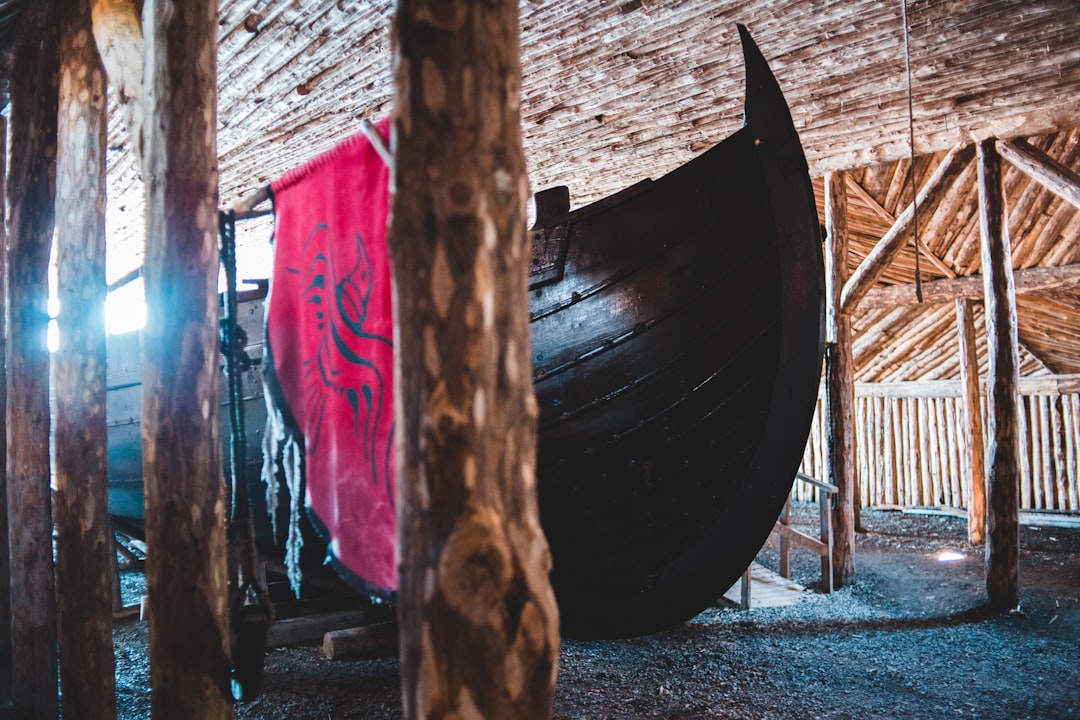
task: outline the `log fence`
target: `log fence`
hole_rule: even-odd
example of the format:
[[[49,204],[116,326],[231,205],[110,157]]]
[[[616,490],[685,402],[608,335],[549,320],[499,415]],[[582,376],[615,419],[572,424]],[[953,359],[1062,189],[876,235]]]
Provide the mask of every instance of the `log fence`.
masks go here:
[[[960,384],[948,382],[873,384],[856,383],[855,404],[856,501],[863,507],[965,507],[969,489],[964,487],[969,471],[965,451],[967,438]],[[1021,458],[1020,509],[1080,513],[1080,393],[1074,376],[1065,376],[1050,382],[1043,380],[1021,381],[1019,434]],[[823,423],[824,401],[820,397],[799,471],[814,477],[827,478],[827,423]],[[817,500],[816,488],[795,482],[791,498],[802,501]],[[981,407],[985,418],[985,399]]]

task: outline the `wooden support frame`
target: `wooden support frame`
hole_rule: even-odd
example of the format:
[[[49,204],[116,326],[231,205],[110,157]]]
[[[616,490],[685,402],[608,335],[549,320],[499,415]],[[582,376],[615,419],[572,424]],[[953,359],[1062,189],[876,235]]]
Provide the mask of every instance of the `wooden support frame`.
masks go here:
[[[833,587],[842,587],[854,579],[854,545],[857,516],[856,489],[858,482],[855,455],[853,363],[850,319],[841,309],[840,296],[848,277],[847,260],[847,189],[844,173],[830,173],[825,177],[826,273],[826,395],[829,399],[828,405],[830,482],[837,488],[837,503],[832,515],[833,532]]]
[[[987,406],[989,447],[987,457],[986,587],[990,606],[996,610],[1008,610],[1016,607],[1019,601],[1018,586],[1018,503],[1020,472],[1019,435],[1020,431],[1018,386],[1019,382],[1018,336],[1011,245],[1008,233],[1002,186],[1001,160],[992,138],[977,143],[981,244],[985,297],[985,313],[989,361]]]
[[[964,497],[968,519],[968,539],[973,544],[982,544],[985,539],[986,502],[985,497],[986,478],[982,407],[977,354],[973,301],[958,298],[955,302],[958,332],[959,361],[963,399],[964,425],[967,432],[961,435],[961,451],[966,458],[967,473],[963,480]]]
[[[906,239],[906,233],[914,218],[916,205],[922,209],[934,203],[951,187],[953,181],[963,170],[974,154],[974,149],[971,145],[955,146],[935,169],[931,176],[916,195],[916,199],[902,211],[892,226],[853,272],[845,284],[840,299],[841,312],[852,314],[862,298],[870,289],[884,270],[904,247]]]
[[[395,92],[393,121],[395,186],[389,235],[397,317],[397,501],[403,718],[466,716],[508,717],[540,720],[550,716],[559,645],[558,609],[549,582],[550,553],[539,522],[535,473],[537,407],[532,382],[528,319],[526,207],[528,189],[520,131],[520,51],[517,1],[442,0],[436,13],[428,0],[402,0],[392,23]]]
[[[116,556],[107,495],[106,374],[105,305],[106,93],[104,69],[92,39],[90,0],[61,0],[60,76],[57,181],[57,257],[59,277],[59,347],[55,357],[55,512],[61,682],[65,718],[110,720],[116,716],[115,671],[112,631],[112,577]]]
[[[45,339],[47,324],[47,270],[54,224],[55,173],[58,89],[57,45],[60,29],[56,3],[50,0],[28,4],[16,28],[11,76],[11,154],[8,189],[9,211],[8,266],[7,488],[11,573],[19,581],[11,583],[13,709],[16,717],[49,718],[58,714],[56,597],[52,545],[53,524],[48,436],[50,431],[49,384],[49,357]]]
[[[217,4],[186,0],[148,0],[144,12],[148,76],[143,80],[150,99],[146,124],[147,244],[144,273],[148,314],[144,337],[142,426],[151,671],[151,710],[155,720],[225,720],[232,717],[231,669],[224,509],[226,502],[222,465],[217,307],[218,247],[218,189],[216,146],[216,60]]]
[[[1055,291],[1080,287],[1080,263],[1053,267],[1036,267],[1014,270],[1014,286],[1017,294]],[[982,300],[984,290],[982,276],[968,276],[960,278],[936,280],[922,283],[923,304],[949,303],[959,300]],[[859,310],[876,309],[887,309],[912,306],[918,304],[914,283],[874,288],[868,291],[859,304]]]
[[[1023,172],[1059,197],[1080,209],[1080,175],[1071,169],[1022,139],[1009,141],[996,140],[995,147],[1001,156]]]

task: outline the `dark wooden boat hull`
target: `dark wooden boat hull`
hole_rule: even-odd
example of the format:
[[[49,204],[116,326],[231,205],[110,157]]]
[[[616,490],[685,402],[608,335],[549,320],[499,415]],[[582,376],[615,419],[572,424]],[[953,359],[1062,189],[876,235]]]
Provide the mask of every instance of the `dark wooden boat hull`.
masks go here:
[[[655,182],[642,183],[600,203],[573,212],[534,234],[534,254],[545,255],[545,235],[561,237],[563,267],[558,282],[538,283],[531,299],[535,384],[540,411],[538,487],[542,523],[554,557],[553,581],[567,635],[611,638],[654,631],[694,616],[731,586],[764,543],[789,490],[803,452],[819,384],[823,347],[823,275],[818,221],[806,165],[784,101],[760,53],[744,33],[748,90],[745,127],[706,153]]]
[[[746,126],[714,148],[658,180],[642,182],[610,198],[572,212],[545,210],[534,233],[530,306],[535,385],[539,407],[538,489],[542,523],[555,559],[552,580],[559,603],[564,634],[579,637],[623,637],[657,631],[692,617],[717,599],[738,578],[765,541],[790,488],[805,445],[818,388],[823,350],[823,275],[818,222],[806,164],[782,96],[761,54],[743,31],[747,71]],[[136,414],[126,425],[114,424],[110,432],[111,510],[136,522],[141,516],[141,472],[116,470],[138,456]],[[264,414],[256,380],[249,380],[248,438],[258,439]],[[257,484],[259,452],[249,452],[249,481]],[[261,540],[272,547],[267,523],[261,523]]]

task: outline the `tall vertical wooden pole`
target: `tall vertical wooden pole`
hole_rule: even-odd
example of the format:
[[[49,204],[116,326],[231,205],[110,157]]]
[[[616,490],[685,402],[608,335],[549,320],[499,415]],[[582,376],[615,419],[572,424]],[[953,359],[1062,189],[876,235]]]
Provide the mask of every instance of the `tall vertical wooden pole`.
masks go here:
[[[115,548],[107,507],[106,354],[103,306],[105,301],[106,91],[104,72],[92,35],[89,0],[61,0],[59,129],[57,171],[57,252],[59,276],[59,347],[55,360],[55,413],[57,568],[61,681],[64,719],[111,720],[116,717],[115,674],[112,635],[112,571]]]
[[[1017,319],[1010,239],[1008,235],[1002,186],[1001,159],[992,139],[977,143],[982,265],[984,282],[986,327],[989,353],[988,390],[988,463],[987,490],[986,585],[990,606],[997,610],[1013,609],[1018,603],[1018,505],[1020,470],[1019,439],[1019,400],[1018,391],[1019,375]]]
[[[47,272],[53,228],[57,118],[57,46],[59,26],[55,2],[46,0],[28,5],[16,29],[11,77],[11,117],[12,151],[9,177],[8,304],[7,497],[9,514],[10,573],[17,581],[11,583],[13,707],[16,717],[53,718],[58,713],[56,600],[53,558],[49,442],[49,357],[46,343],[48,286]]]
[[[968,537],[971,544],[982,544],[985,539],[986,505],[986,482],[984,438],[978,363],[977,358],[973,302],[959,297],[956,301],[956,309],[959,343],[959,358],[966,432],[961,435],[963,446],[961,450],[967,459],[968,476],[964,480],[965,502],[968,514]]]
[[[7,261],[8,235],[5,220],[7,213],[7,135],[8,125],[6,117],[0,116],[0,697],[10,697],[11,661],[11,628],[9,531],[7,493],[7,345]]]
[[[528,190],[520,133],[520,71],[517,0],[478,3],[465,0],[401,0],[394,20],[396,176],[390,233],[398,324],[398,492],[402,698],[405,718],[452,717],[549,718],[559,643],[557,609],[549,582],[550,554],[539,523],[535,479],[537,408],[533,389],[528,325],[526,205]]]
[[[845,174],[841,172],[827,174],[825,179],[826,269],[826,328],[827,336],[826,387],[829,415],[828,421],[830,481],[838,488],[838,501],[833,513],[833,587],[842,587],[854,578],[854,542],[856,522],[857,484],[854,438],[854,385],[850,318],[840,311],[840,295],[848,276],[847,202]]]
[[[214,720],[232,717],[225,528],[225,496],[221,457],[217,293],[218,260],[217,229],[218,181],[216,159],[216,51],[217,3],[198,0],[146,0],[146,86],[150,100],[146,122],[147,244],[144,278],[149,313],[144,338],[143,462],[148,550],[146,571],[150,602],[150,651],[153,718]]]

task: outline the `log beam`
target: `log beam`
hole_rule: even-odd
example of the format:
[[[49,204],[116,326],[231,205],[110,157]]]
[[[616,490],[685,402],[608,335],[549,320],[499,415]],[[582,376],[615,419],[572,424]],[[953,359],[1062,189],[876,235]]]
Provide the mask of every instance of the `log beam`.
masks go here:
[[[398,353],[397,392],[399,605],[403,715],[406,720],[424,717],[498,717],[542,720],[550,717],[559,643],[557,607],[549,583],[550,553],[539,522],[535,480],[537,406],[532,383],[528,321],[526,205],[528,189],[520,131],[520,35],[517,0],[478,3],[467,0],[401,0],[392,23],[395,74],[394,131],[396,190],[392,202],[390,241],[397,313],[396,337],[408,352]]]
[[[15,33],[11,79],[11,122],[12,150],[9,178],[8,295],[7,489],[11,576],[18,581],[11,583],[13,704],[15,717],[50,718],[58,714],[56,603],[52,538],[53,523],[50,477],[49,357],[46,342],[48,285],[47,274],[54,219],[59,17],[55,1],[45,0],[27,5]]]
[[[131,148],[137,157],[141,168],[144,159],[143,125],[144,121],[143,72],[144,42],[140,15],[136,0],[91,0],[93,32],[96,44],[129,134]]]
[[[989,382],[987,402],[989,448],[987,454],[988,465],[987,490],[986,586],[990,607],[996,610],[1010,610],[1018,605],[1018,503],[1020,472],[1018,369],[1018,335],[1011,247],[1006,221],[1002,184],[1001,159],[991,138],[977,143],[982,265],[984,269],[985,311],[989,361]]]
[[[937,202],[951,186],[953,181],[963,170],[974,154],[972,145],[956,146],[948,153],[916,195],[916,199],[903,210],[892,226],[853,272],[844,287],[841,295],[840,306],[842,312],[851,314],[885,269],[903,248],[915,215],[915,207],[925,208]]]
[[[1059,197],[1080,209],[1080,174],[1021,139],[1010,141],[998,140],[995,146],[1000,155],[1016,167]]]
[[[982,409],[974,318],[973,301],[956,299],[956,306],[959,346],[959,362],[961,378],[965,433],[961,434],[961,451],[966,459],[967,474],[963,480],[964,500],[968,515],[968,539],[973,544],[982,544],[985,539],[985,521],[986,513],[985,486],[986,482]]]
[[[891,227],[896,222],[896,218],[888,211],[871,195],[865,189],[852,175],[848,174],[847,189],[859,198],[862,202]],[[930,250],[920,237],[919,242],[919,248],[923,255],[934,267],[940,273],[946,277],[951,278],[956,277],[955,271]]]
[[[110,720],[116,717],[115,670],[112,635],[112,571],[116,556],[111,522],[108,515],[106,409],[106,347],[103,309],[105,301],[106,91],[104,72],[92,36],[89,0],[62,0],[57,184],[57,251],[59,282],[59,348],[55,358],[55,467],[56,477],[57,575],[61,680],[65,719]]]
[[[1080,263],[1053,267],[1036,267],[1014,270],[1014,287],[1018,295],[1080,288]],[[922,283],[923,304],[942,304],[962,300],[982,300],[984,279],[980,274],[952,279],[943,279]],[[860,310],[877,309],[889,309],[918,305],[914,283],[874,288],[868,291],[858,305]]]
[[[850,318],[840,311],[840,293],[848,277],[847,194],[845,173],[829,173],[825,178],[826,272],[826,377],[829,418],[829,480],[837,489],[837,502],[833,514],[833,587],[843,587],[854,579],[854,543],[857,520],[856,507],[858,498],[855,453],[853,364]]]
[[[7,434],[8,428],[7,405],[7,331],[0,327],[0,364],[0,697],[10,697],[11,653],[11,587],[7,490]],[[6,117],[0,116],[0,218],[7,217],[7,137],[8,125]],[[0,319],[7,318],[7,232],[6,223],[0,221]]]
[[[220,720],[232,717],[224,488],[221,453],[217,305],[218,249],[218,185],[216,151],[216,54],[217,4],[190,0],[147,0],[147,88],[150,98],[146,137],[147,241],[144,273],[148,313],[144,337],[142,434],[147,544],[146,572],[149,595],[151,710],[155,720],[202,718]]]

